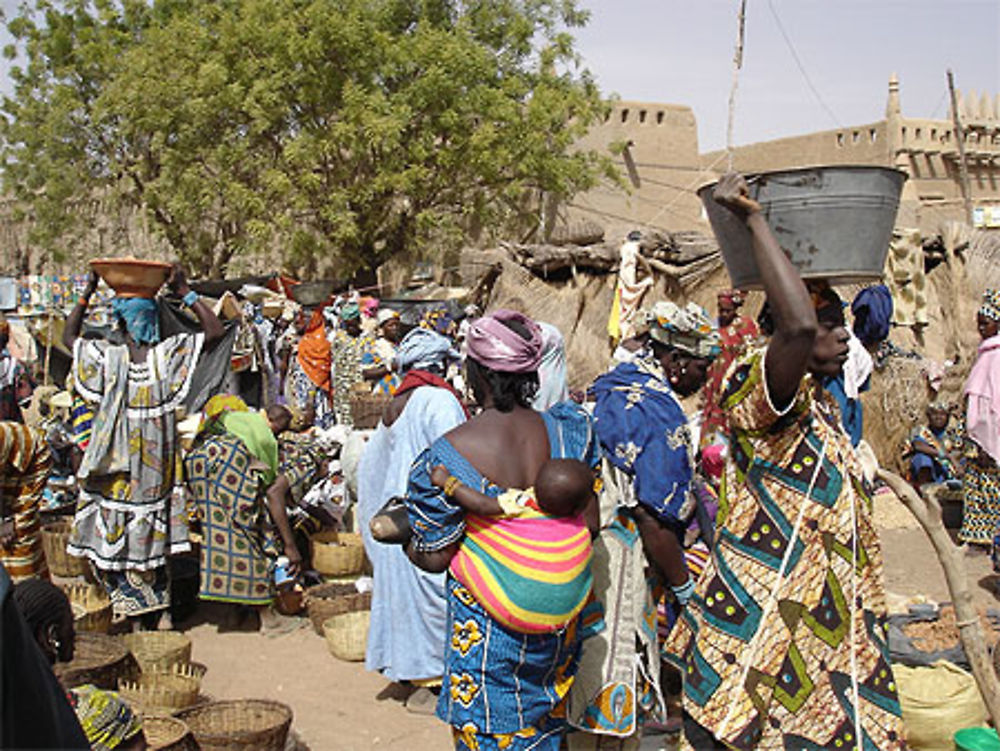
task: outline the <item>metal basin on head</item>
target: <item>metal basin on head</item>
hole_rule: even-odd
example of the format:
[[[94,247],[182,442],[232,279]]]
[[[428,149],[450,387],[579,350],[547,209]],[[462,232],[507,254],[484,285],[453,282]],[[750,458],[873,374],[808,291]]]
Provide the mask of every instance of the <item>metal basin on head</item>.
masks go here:
[[[825,278],[836,284],[881,280],[906,174],[898,169],[873,166],[829,166],[776,171],[748,176],[749,196],[761,205],[763,215],[780,245],[804,278]],[[717,182],[713,182],[698,190],[734,287],[743,289],[762,288],[762,280],[753,257],[750,231],[743,220],[712,198]]]

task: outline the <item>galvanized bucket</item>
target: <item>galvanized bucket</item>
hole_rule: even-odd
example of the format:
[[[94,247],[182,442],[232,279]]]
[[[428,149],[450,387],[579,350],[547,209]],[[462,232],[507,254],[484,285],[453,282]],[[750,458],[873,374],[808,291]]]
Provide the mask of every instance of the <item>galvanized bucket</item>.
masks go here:
[[[749,196],[761,204],[763,214],[780,245],[804,278],[825,278],[837,284],[878,280],[882,275],[906,173],[899,170],[874,166],[829,166],[777,171],[748,176]],[[751,236],[743,220],[713,199],[714,182],[698,190],[734,287],[745,289],[763,287],[752,253]]]

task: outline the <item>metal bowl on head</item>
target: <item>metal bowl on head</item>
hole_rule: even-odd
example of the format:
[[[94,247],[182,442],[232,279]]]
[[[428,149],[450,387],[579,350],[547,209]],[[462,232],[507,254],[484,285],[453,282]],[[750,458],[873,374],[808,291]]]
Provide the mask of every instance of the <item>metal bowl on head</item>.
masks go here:
[[[120,298],[153,298],[169,277],[172,265],[164,262],[127,258],[103,258],[90,261],[91,267]]]
[[[828,166],[795,169],[748,175],[749,197],[761,204],[761,211],[779,244],[804,278],[824,278],[836,283],[879,281],[882,275],[906,174],[896,169],[874,166]],[[698,190],[734,287],[742,289],[760,289],[763,284],[753,256],[751,235],[744,221],[714,199],[715,182]]]

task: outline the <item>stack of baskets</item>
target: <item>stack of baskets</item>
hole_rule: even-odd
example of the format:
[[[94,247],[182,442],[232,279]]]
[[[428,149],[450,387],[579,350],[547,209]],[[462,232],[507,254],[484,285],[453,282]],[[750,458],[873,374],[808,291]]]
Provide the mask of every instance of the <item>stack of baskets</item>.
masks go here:
[[[206,671],[205,666],[191,661],[191,640],[183,634],[167,631],[135,632],[123,636],[122,641],[134,656],[140,668],[140,674],[132,678],[119,680],[117,688],[121,695],[143,715],[170,714],[192,707],[199,699],[202,679]]]
[[[177,713],[178,718],[187,724],[202,751],[284,751],[293,715],[291,708],[282,703],[268,700],[243,699],[243,700],[212,702]]]
[[[350,407],[353,426],[356,429],[373,429],[377,427],[381,419],[383,411],[392,398],[389,394],[372,394],[369,387],[366,383],[362,388],[353,388],[350,395]]]
[[[91,575],[89,564],[86,559],[68,555],[66,549],[72,526],[72,519],[59,519],[43,525],[41,532],[42,545],[49,570],[56,576],[68,578]]]
[[[325,577],[355,577],[362,572],[364,565],[364,549],[360,534],[356,533],[329,531],[322,531],[312,536],[312,546],[313,568]]]
[[[115,690],[120,680],[135,680],[140,674],[138,663],[120,639],[102,634],[81,632],[76,637],[73,661],[66,663],[55,663],[54,670],[64,688],[71,688],[89,683],[106,690]]]
[[[85,632],[108,633],[112,622],[112,602],[102,587],[87,583],[73,583],[63,586],[72,608],[74,616],[74,625],[77,632]]]

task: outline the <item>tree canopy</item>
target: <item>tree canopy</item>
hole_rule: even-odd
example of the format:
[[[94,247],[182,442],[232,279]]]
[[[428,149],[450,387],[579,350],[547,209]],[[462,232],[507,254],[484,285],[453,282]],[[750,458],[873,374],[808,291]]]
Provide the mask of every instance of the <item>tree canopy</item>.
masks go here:
[[[344,274],[373,269],[398,252],[426,252],[433,244],[454,241],[474,226],[502,234],[538,224],[537,197],[567,197],[615,174],[608,156],[573,146],[607,111],[597,87],[574,53],[571,31],[587,19],[574,0],[216,0],[35,0],[7,23],[16,44],[5,53],[19,62],[12,73],[13,94],[3,100],[0,130],[5,187],[34,214],[33,241],[47,248],[71,247],[84,219],[74,207],[93,196],[145,212],[182,261],[199,274],[221,275],[233,257],[280,247],[287,262],[303,267],[325,258]]]

